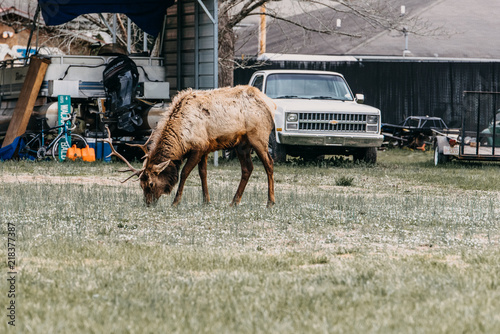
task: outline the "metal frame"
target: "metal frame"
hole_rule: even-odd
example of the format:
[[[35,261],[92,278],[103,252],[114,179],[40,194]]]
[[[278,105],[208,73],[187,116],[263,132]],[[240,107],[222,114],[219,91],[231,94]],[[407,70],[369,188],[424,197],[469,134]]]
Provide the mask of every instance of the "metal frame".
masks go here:
[[[212,16],[202,0],[197,0],[198,5],[201,7],[213,25],[213,40],[214,38],[213,47],[213,89],[218,87],[218,0],[212,0],[213,9],[214,15]],[[199,44],[199,19],[200,13],[197,7],[196,13],[196,17],[195,24],[197,31],[195,57],[198,58]],[[197,73],[196,78],[197,86],[199,86],[199,60],[196,62],[195,73]]]
[[[490,160],[500,160],[500,157],[496,151],[496,136],[497,138],[496,129],[496,112],[493,112],[494,121],[493,122],[492,147],[491,154],[483,155],[480,154],[480,146],[478,142],[475,148],[475,154],[466,154],[465,149],[465,144],[463,139],[460,143],[460,154],[455,158],[460,159],[467,159]],[[500,92],[482,91],[463,91],[463,100],[468,94],[485,95],[491,95],[494,100],[494,105],[496,105],[496,101],[498,96],[500,96]],[[473,132],[479,142],[479,135],[481,131],[480,123],[481,121],[481,113],[479,110],[477,113],[476,128]],[[464,138],[467,136],[466,125],[465,126],[466,119],[465,110],[462,114],[462,120],[461,137]]]
[[[171,85],[171,95],[175,95],[175,92],[186,88],[203,89],[210,89],[218,87],[218,13],[217,0],[178,0],[174,8],[167,10],[166,25],[164,32],[166,37],[161,41],[165,43],[163,50],[166,61],[165,62],[168,69],[167,78]]]

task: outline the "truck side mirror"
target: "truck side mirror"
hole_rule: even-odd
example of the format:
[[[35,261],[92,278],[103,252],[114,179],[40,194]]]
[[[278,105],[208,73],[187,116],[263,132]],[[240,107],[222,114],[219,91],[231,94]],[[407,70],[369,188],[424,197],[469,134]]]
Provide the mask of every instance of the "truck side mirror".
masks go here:
[[[357,103],[362,104],[364,103],[364,94],[356,94],[356,99]]]

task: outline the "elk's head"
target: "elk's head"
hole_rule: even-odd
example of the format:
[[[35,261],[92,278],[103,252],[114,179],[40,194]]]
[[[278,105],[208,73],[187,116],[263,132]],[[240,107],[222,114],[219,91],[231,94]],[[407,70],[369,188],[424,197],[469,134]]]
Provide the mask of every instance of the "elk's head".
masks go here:
[[[158,164],[148,163],[148,156],[146,159],[144,166],[139,175],[140,184],[144,194],[144,198],[147,205],[154,204],[163,193],[169,195],[178,180],[178,173],[180,162],[168,160]]]
[[[161,162],[156,162],[150,155],[148,151],[147,145],[150,139],[143,145],[131,144],[128,146],[140,147],[145,153],[143,165],[142,169],[136,169],[120,154],[114,149],[109,129],[107,129],[108,133],[108,139],[105,141],[110,145],[112,152],[111,154],[116,156],[126,163],[129,169],[122,170],[119,172],[134,172],[129,177],[121,182],[123,183],[135,176],[138,176],[142,190],[143,188],[144,198],[145,202],[148,206],[155,203],[159,199],[162,194],[169,194],[177,183],[178,179],[179,169],[181,162],[179,161],[173,161],[169,159]]]

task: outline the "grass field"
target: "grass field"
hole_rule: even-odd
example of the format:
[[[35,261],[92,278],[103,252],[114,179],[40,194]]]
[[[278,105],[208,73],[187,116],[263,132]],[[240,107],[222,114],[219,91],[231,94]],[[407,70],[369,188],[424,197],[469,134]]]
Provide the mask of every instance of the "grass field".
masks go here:
[[[116,172],[122,164],[0,162],[0,230],[2,234],[1,332],[15,332],[8,322],[8,291],[7,242],[8,226],[16,226],[16,333],[500,333],[500,164],[456,163],[434,168],[431,153],[391,150],[380,153],[377,166],[356,165],[349,161],[332,159],[315,164],[294,161],[275,166],[277,205],[266,210],[267,192],[266,178],[262,165],[258,162],[238,208],[228,207],[241,176],[238,162],[221,162],[219,167],[209,166],[209,187],[212,203],[203,207],[199,177],[196,171],[189,177],[180,207],[171,208],[172,196],[163,196],[155,207],[145,207],[138,182],[119,183],[125,176]]]

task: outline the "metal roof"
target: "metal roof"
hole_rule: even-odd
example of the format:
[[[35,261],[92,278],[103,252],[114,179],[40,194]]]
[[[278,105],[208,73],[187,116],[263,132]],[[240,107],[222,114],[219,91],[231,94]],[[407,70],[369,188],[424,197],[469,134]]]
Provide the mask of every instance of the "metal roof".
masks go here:
[[[329,71],[306,70],[304,70],[306,69],[273,69],[269,70],[260,70],[255,73],[272,74],[279,74],[283,73],[286,74],[290,73],[291,74],[307,74],[334,75],[343,77],[343,75],[337,72]]]

